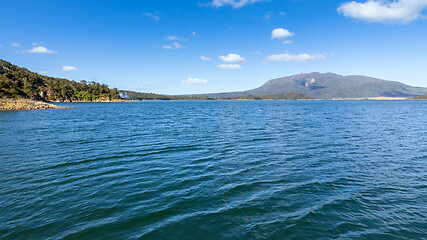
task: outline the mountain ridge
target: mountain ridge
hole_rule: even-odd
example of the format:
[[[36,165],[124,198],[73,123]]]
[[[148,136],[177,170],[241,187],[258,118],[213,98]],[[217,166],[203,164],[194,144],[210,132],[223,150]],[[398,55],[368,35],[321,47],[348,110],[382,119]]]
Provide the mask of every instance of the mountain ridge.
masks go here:
[[[410,86],[397,81],[391,81],[360,75],[351,75],[345,76],[330,72],[324,73],[316,72],[291,75],[269,80],[260,87],[245,91],[231,92],[198,94],[211,97],[232,97],[248,95],[261,95],[295,93],[300,93],[320,99],[360,98],[387,97],[402,97],[409,98],[427,94],[427,88]]]

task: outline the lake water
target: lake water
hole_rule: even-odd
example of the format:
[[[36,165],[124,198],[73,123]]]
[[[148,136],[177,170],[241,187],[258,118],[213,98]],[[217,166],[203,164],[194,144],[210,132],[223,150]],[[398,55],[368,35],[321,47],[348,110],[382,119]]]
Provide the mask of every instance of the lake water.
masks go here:
[[[148,101],[125,103],[73,103],[60,105],[77,107],[70,109],[0,112],[0,239],[272,239],[427,239],[427,101]]]

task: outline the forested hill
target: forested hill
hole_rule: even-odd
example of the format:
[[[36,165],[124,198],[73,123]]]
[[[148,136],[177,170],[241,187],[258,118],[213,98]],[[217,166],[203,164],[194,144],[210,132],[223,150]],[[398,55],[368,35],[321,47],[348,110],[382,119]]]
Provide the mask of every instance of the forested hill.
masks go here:
[[[117,89],[110,89],[107,85],[94,82],[88,82],[84,81],[78,82],[65,79],[50,77],[42,75],[32,72],[25,68],[22,68],[0,59],[0,98],[23,98],[47,101],[63,101],[67,102],[72,101],[109,101],[119,99],[121,98]]]

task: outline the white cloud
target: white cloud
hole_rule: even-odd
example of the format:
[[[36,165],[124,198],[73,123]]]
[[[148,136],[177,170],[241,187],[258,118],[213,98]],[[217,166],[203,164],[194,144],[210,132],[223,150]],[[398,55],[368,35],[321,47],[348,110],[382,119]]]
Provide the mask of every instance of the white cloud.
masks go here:
[[[26,53],[45,53],[52,54],[59,53],[56,51],[50,50],[45,47],[41,46],[36,46],[38,47],[35,47],[29,50],[23,51]]]
[[[322,55],[316,54],[317,55],[303,54],[294,55],[292,54],[285,53],[283,54],[271,55],[267,57],[266,56],[266,60],[271,61],[275,61],[294,62],[305,62],[314,61],[318,59],[322,59],[326,58]]]
[[[238,64],[221,64],[217,66],[218,68],[223,69],[240,69],[243,67]]]
[[[271,38],[274,39],[279,39],[284,38],[293,37],[295,34],[286,29],[281,28],[277,28],[272,31],[272,35]]]
[[[262,1],[264,0],[212,0],[212,2],[208,3],[207,6],[210,6],[218,8],[218,7],[222,7],[227,5],[231,5],[234,8],[238,8],[243,7],[247,5]]]
[[[40,74],[47,74],[49,72],[45,71],[40,71]]]
[[[76,71],[79,69],[73,66],[64,66],[63,65],[62,70],[67,71]]]
[[[283,16],[286,16],[286,13],[284,11],[280,11],[279,14]]]
[[[12,47],[21,47],[21,44],[13,42],[11,44]]]
[[[244,58],[237,54],[233,54],[231,53],[226,56],[219,56],[218,59],[219,59],[226,62],[245,62],[245,58]]]
[[[143,15],[151,18],[155,20],[155,21],[159,21],[160,20],[159,16],[152,14],[154,13],[146,12],[148,13],[143,13]]]
[[[204,61],[211,61],[212,59],[208,57],[202,56],[199,58]]]
[[[398,0],[390,2],[389,0],[369,0],[364,3],[360,3],[353,1],[344,3],[336,10],[345,16],[369,22],[392,23],[397,22],[404,23],[408,23],[422,16],[421,13],[423,10],[427,8],[427,0]]]
[[[205,79],[195,78],[188,78],[186,79],[181,81],[182,84],[191,84],[196,85],[207,84],[208,82],[209,81]]]
[[[174,42],[168,45],[162,45],[162,48],[167,49],[180,49],[184,47],[179,43],[178,42]]]

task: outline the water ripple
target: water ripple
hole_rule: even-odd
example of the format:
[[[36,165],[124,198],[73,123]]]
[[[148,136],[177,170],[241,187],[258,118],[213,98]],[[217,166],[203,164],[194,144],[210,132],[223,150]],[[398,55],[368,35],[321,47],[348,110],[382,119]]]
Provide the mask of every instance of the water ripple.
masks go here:
[[[100,103],[70,103],[75,109],[48,111],[0,113],[0,239],[426,239],[427,231],[427,123],[427,102],[405,101],[198,101],[185,102]]]

